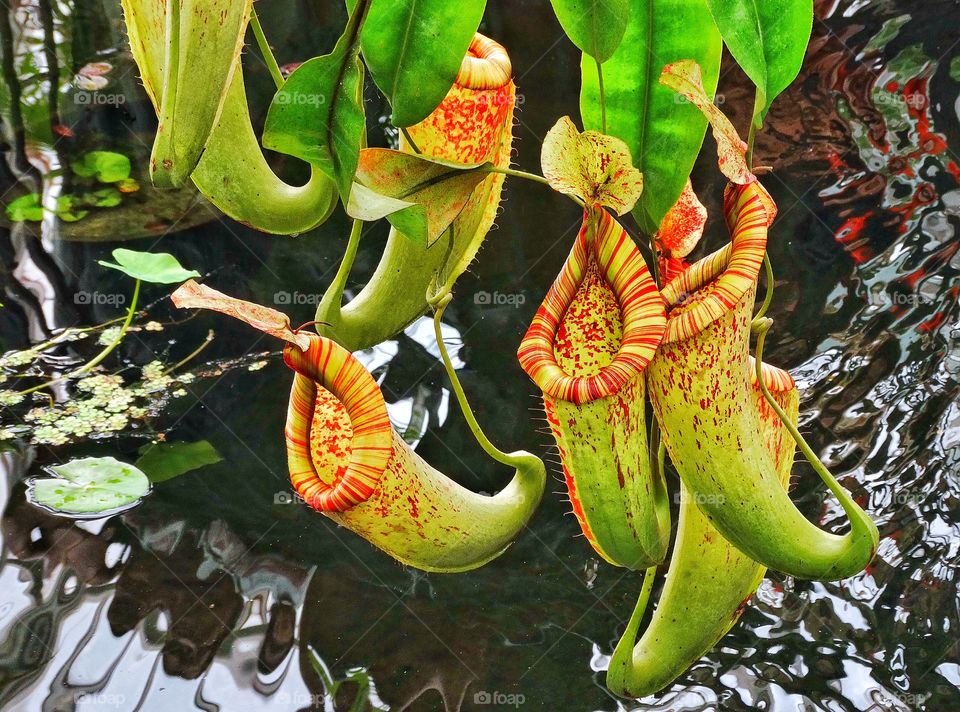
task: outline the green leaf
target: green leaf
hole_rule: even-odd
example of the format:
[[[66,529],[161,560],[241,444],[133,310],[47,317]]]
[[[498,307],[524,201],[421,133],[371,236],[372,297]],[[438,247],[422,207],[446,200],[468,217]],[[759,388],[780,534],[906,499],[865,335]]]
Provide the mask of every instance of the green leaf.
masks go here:
[[[79,207],[77,207],[83,203],[73,195],[68,194],[59,196],[57,203],[56,216],[65,222],[75,222],[87,216],[90,212]]]
[[[607,61],[619,46],[623,39],[630,15],[630,0],[551,0],[554,10],[565,33],[579,49],[601,63]]]
[[[630,18],[622,43],[603,67],[607,114],[607,133],[623,140],[627,145],[635,166],[643,173],[645,188],[633,212],[644,232],[651,235],[656,231],[663,217],[680,196],[704,138],[706,120],[698,110],[658,82],[663,66],[682,59],[692,59],[701,66],[706,91],[712,95],[716,91],[721,51],[720,38],[703,0],[630,0]],[[596,65],[592,59],[584,58],[582,65],[581,113],[585,129],[602,130]]]
[[[121,193],[118,189],[111,187],[107,187],[92,192],[82,197],[84,203],[95,207],[107,208],[117,206],[122,203],[122,197]]]
[[[75,174],[81,177],[95,177],[100,183],[114,183],[126,180],[130,177],[131,165],[129,158],[122,154],[108,151],[93,151],[86,154],[79,160],[72,163],[71,167]]]
[[[114,249],[112,254],[117,264],[102,261],[98,262],[102,266],[119,271],[141,281],[160,284],[171,284],[183,282],[189,279],[201,277],[198,272],[184,269],[173,255],[166,253],[154,253],[140,252],[122,248]]]
[[[482,165],[458,164],[388,149],[365,149],[361,153],[356,176],[358,184],[366,189],[351,197],[348,207],[348,214],[355,218],[365,219],[379,212],[399,231],[417,244],[430,246],[434,244],[463,210],[477,185],[489,175]]]
[[[484,12],[485,0],[415,0],[396,2],[379,0],[372,5],[361,36],[363,56],[375,82],[390,102],[393,112],[392,121],[395,126],[410,126],[426,118],[441,102],[454,83],[465,55]],[[348,6],[353,10],[358,0],[347,0]]]
[[[813,0],[706,0],[715,22],[730,53],[757,87],[757,99],[754,116],[755,125],[760,126],[772,102],[796,77],[799,72],[812,29],[813,13]]]
[[[27,221],[41,221],[43,217],[43,210],[41,202],[41,196],[37,193],[32,193],[19,197],[9,203],[5,207],[5,212],[9,220],[14,222]]]
[[[140,449],[140,457],[136,463],[136,467],[143,471],[153,484],[166,481],[200,468],[220,462],[223,458],[208,441],[204,440],[192,443],[160,443],[148,444]]]
[[[148,493],[151,484],[145,474],[135,467],[110,457],[97,458],[83,458],[50,468],[54,477],[33,479],[28,486],[27,495],[31,502],[60,513],[82,515],[94,515],[134,505]]]
[[[315,166],[337,184],[343,203],[347,202],[365,133],[365,117],[362,100],[363,67],[357,56],[359,49],[359,28],[362,12],[353,12],[343,34],[330,54],[309,60],[296,69],[273,98],[268,113],[263,136],[263,147],[305,160]],[[368,0],[360,9],[365,10],[369,4]]]

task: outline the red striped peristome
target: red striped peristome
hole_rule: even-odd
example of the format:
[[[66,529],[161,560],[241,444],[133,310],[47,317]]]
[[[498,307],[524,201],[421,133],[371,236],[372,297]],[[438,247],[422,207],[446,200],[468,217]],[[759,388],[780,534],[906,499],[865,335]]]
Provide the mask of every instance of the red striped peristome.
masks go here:
[[[311,333],[309,347],[305,352],[288,343],[284,349],[284,361],[296,374],[290,398],[285,434],[291,482],[297,492],[309,506],[319,511],[342,512],[370,498],[393,454],[393,434],[384,399],[377,383],[363,365],[348,351],[329,339]],[[348,423],[332,418],[323,426],[328,429],[342,429],[349,438],[349,459],[345,467],[340,467],[335,477],[323,476],[317,471],[311,451],[311,431],[315,424],[316,405],[321,388],[343,405]]]
[[[773,394],[785,393],[795,389],[796,385],[794,380],[790,373],[785,370],[766,363],[761,363],[761,372],[767,389]],[[755,361],[752,356],[750,359],[751,377],[751,382],[753,386],[758,388],[755,366]]]
[[[690,338],[734,308],[746,292],[756,284],[765,253],[768,228],[775,214],[775,207],[770,197],[757,181],[746,185],[728,184],[724,196],[724,216],[732,238],[730,243],[699,261],[669,282],[663,289],[663,296],[669,311],[663,342],[670,343]]]
[[[643,258],[627,233],[609,213],[598,206],[585,210],[582,227],[568,258],[537,312],[519,347],[518,356],[522,367],[547,396],[579,404],[614,395],[629,381],[642,372],[655,352],[663,334],[666,319],[663,301]],[[560,325],[592,265],[596,266],[599,276],[613,294],[619,306],[622,323],[622,339],[612,360],[594,373],[583,375],[567,373],[558,363],[555,347]]]

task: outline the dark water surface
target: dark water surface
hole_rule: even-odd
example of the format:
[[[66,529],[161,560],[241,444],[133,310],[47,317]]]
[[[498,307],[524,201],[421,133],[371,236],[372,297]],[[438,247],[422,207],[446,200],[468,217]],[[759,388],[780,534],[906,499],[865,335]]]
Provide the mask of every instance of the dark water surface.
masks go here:
[[[958,292],[960,205],[960,35],[957,2],[818,2],[813,38],[802,75],[773,108],[757,159],[778,169],[764,180],[781,208],[770,239],[778,279],[768,360],[793,371],[802,390],[802,430],[841,481],[875,518],[883,540],[871,569],[840,583],[798,582],[770,573],[733,632],[662,696],[628,704],[612,698],[602,685],[606,663],[640,589],[639,577],[596,561],[559,494],[548,494],[530,528],[504,556],[475,573],[429,576],[403,567],[290,498],[282,433],[290,376],[274,353],[259,363],[272,344],[225,318],[209,315],[127,339],[120,353],[129,364],[180,360],[214,328],[217,338],[193,366],[246,357],[218,377],[201,377],[176,398],[117,435],[59,445],[19,445],[1,454],[0,709],[7,710],[414,710],[498,709],[545,710],[960,710],[958,562],[960,558],[960,444]],[[57,168],[84,151],[102,147],[132,155],[144,189],[136,200],[73,223],[0,227],[1,350],[21,349],[64,327],[118,316],[120,308],[76,295],[125,293],[129,285],[95,264],[117,246],[171,251],[222,291],[285,309],[304,322],[337,267],[349,227],[341,214],[313,233],[293,239],[267,237],[213,216],[191,195],[153,196],[143,175],[155,120],[129,63],[117,1],[34,2],[4,4],[2,94],[7,150],[1,176],[7,195],[70,190]],[[519,339],[570,247],[581,218],[570,202],[535,185],[509,182],[503,212],[472,272],[461,279],[446,320],[462,337],[462,380],[490,437],[505,449],[544,447],[533,387],[514,360]],[[364,357],[382,379],[393,417],[427,460],[471,489],[495,491],[510,475],[482,455],[452,401],[428,330],[423,322]],[[157,486],[138,509],[79,524],[28,505],[23,481],[49,465],[90,454],[128,459],[157,431],[170,442],[208,440],[224,460]],[[509,48],[523,101],[516,130],[517,165],[536,171],[540,139],[559,116],[577,113],[578,57],[562,36],[546,1],[491,3],[483,30]],[[257,6],[282,64],[328,49],[343,22],[339,3],[261,1]],[[794,498],[810,517],[835,530],[844,526],[842,512],[807,465],[796,466]],[[79,99],[74,73],[90,61],[110,61],[110,105]],[[722,78],[723,107],[743,126],[752,103],[747,82],[734,67]],[[697,190],[716,216],[723,185],[709,149],[694,174]],[[386,232],[378,228],[365,237],[351,287],[360,285],[375,263]],[[269,77],[252,52],[245,63],[260,108],[268,97]],[[384,105],[371,95],[372,144],[388,141],[375,122]],[[161,302],[150,313],[160,322],[183,318]],[[17,422],[23,409],[1,411],[5,427]],[[704,250],[724,239],[717,223]],[[79,344],[73,356],[90,357],[92,346]],[[51,112],[51,81],[61,97]],[[147,288],[150,303],[167,291]]]

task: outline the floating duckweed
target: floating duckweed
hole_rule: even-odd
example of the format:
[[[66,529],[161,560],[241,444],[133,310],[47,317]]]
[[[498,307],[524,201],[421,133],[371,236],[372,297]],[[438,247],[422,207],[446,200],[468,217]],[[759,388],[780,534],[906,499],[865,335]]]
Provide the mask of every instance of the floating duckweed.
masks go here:
[[[146,365],[142,369],[142,378],[146,381],[162,379],[164,368],[164,364],[158,360],[154,360]]]
[[[114,326],[103,330],[99,336],[98,343],[105,346],[112,344],[119,339],[122,330],[122,326]]]
[[[36,359],[39,354],[35,349],[27,349],[20,351],[9,351],[0,356],[0,368],[15,368],[30,364]]]
[[[13,406],[18,404],[24,400],[24,396],[18,392],[12,391],[0,391],[0,406]]]
[[[131,383],[119,374],[96,373],[69,380],[73,395],[66,401],[50,405],[40,405],[49,401],[50,392],[38,393],[28,398],[13,390],[0,390],[0,407],[27,406],[26,411],[16,410],[18,424],[0,423],[0,441],[22,439],[35,444],[58,446],[85,439],[110,437],[162,412],[171,399],[188,396],[186,385],[195,382],[198,376],[207,378],[240,366],[258,370],[265,365],[264,354],[257,354],[255,362],[249,357],[206,365],[198,372],[173,375],[164,374],[170,366],[157,359],[140,368],[140,378]],[[0,373],[0,383],[27,375],[22,369],[12,374],[9,369],[35,363],[45,350],[60,342],[94,335],[94,330],[78,330],[70,334],[68,329],[52,341],[25,351],[10,351],[0,357],[0,367],[8,368],[8,374]],[[101,333],[101,342],[110,342],[118,331],[112,328]],[[151,322],[142,328],[147,331],[162,331],[164,326],[158,322]],[[162,432],[155,435],[162,440]]]

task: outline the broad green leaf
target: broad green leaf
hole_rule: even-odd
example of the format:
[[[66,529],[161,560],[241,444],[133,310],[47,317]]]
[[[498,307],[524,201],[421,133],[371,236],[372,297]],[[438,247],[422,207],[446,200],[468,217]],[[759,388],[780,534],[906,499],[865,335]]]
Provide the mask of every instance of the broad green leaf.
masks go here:
[[[164,482],[202,467],[220,462],[223,458],[207,440],[197,442],[157,443],[149,444],[139,449],[140,456],[136,463],[136,467],[143,471],[152,484]]]
[[[356,177],[358,183],[381,195],[408,205],[395,204],[398,209],[384,213],[388,220],[403,234],[418,244],[432,246],[463,210],[477,185],[490,174],[481,166],[461,165],[388,149],[366,149],[361,152]],[[369,202],[370,194],[363,192],[348,204],[348,212],[353,218],[387,208],[383,201]],[[350,212],[351,204],[356,212]]]
[[[574,44],[583,52],[601,63],[607,61],[619,46],[624,36],[631,11],[631,0],[551,0],[555,12],[564,31]]]
[[[703,141],[706,122],[697,109],[657,82],[664,65],[683,59],[694,59],[702,68],[704,85],[710,94],[716,90],[722,43],[703,0],[630,0],[630,17],[622,43],[603,67],[607,114],[607,133],[625,141],[636,166],[644,175],[645,189],[633,211],[643,231],[652,236],[666,213],[680,196]],[[585,128],[593,130],[602,129],[596,66],[592,59],[585,58],[582,64],[581,112]]]
[[[486,0],[420,0],[388,1],[378,0],[372,4],[362,32],[361,45],[363,56],[376,84],[390,101],[393,125],[405,127],[422,121],[440,104],[455,81],[463,59],[483,15]],[[353,10],[358,0],[347,0],[348,6]]]
[[[71,167],[75,174],[81,177],[93,177],[98,181],[104,183],[114,183],[124,181],[130,177],[131,169],[131,163],[128,157],[122,154],[108,151],[93,151],[86,154],[79,160],[72,163]]]
[[[110,457],[79,459],[50,468],[54,477],[33,479],[28,488],[27,495],[32,502],[60,513],[80,515],[96,515],[131,506],[148,493],[151,484],[145,474],[135,467]]]
[[[717,146],[720,170],[733,182],[741,185],[754,182],[756,178],[747,163],[747,144],[743,141],[730,121],[710,99],[704,90],[700,68],[696,63],[689,60],[681,60],[665,67],[659,81],[663,85],[670,88],[700,110],[709,121]]]
[[[43,208],[41,202],[41,196],[37,193],[32,193],[16,198],[5,206],[5,211],[8,219],[14,222],[27,221],[41,221],[43,218]]]
[[[730,53],[757,87],[757,102],[755,107],[754,120],[757,126],[761,124],[772,102],[796,77],[799,72],[812,29],[813,13],[813,0],[705,0]]]
[[[122,248],[118,248],[111,252],[117,264],[102,261],[98,262],[102,266],[119,271],[141,281],[160,284],[171,284],[178,283],[201,276],[198,272],[184,269],[175,257],[167,253],[154,253],[140,252]]]
[[[633,166],[629,151],[625,143],[619,139],[593,131],[579,132],[569,117],[562,117],[547,134],[542,145],[541,163],[544,175],[553,189],[565,194],[577,196],[590,206],[598,204],[608,207],[622,215],[632,210],[643,190],[643,175]]]
[[[263,136],[264,147],[305,160],[315,166],[337,184],[343,203],[347,203],[365,132],[365,117],[362,100],[363,67],[358,58],[359,44],[358,32],[361,18],[361,12],[353,12],[343,34],[330,54],[309,60],[296,69],[273,98],[268,113]]]

